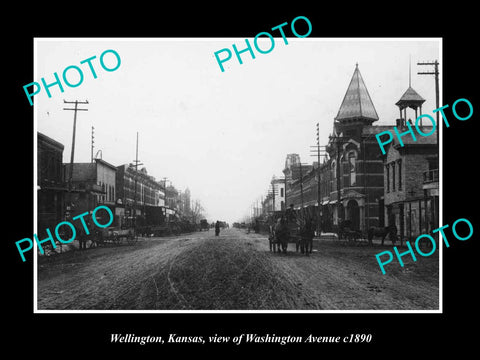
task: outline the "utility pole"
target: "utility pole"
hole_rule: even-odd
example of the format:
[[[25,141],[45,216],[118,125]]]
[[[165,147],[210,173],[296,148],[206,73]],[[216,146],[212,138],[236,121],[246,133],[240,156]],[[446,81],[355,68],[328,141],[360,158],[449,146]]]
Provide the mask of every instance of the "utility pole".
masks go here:
[[[436,103],[436,107],[438,110],[439,106],[439,75],[438,64],[439,66],[438,60],[433,61],[435,62],[418,62],[417,65],[425,66],[428,65],[433,65],[434,67],[434,71],[424,72],[418,72],[419,75],[434,75],[435,77],[435,83]],[[437,110],[436,114],[437,138],[437,153],[439,149],[439,133],[440,129],[439,128],[440,124],[439,119],[439,113]]]
[[[165,206],[168,207],[167,191],[166,188],[167,188],[166,184],[168,179],[167,177],[163,177],[164,189],[165,202]]]
[[[439,75],[438,64],[439,66],[438,60],[433,61],[435,62],[418,62],[417,65],[427,66],[429,65],[433,65],[434,67],[434,71],[424,72],[418,72],[419,75],[434,75],[435,79],[435,88],[436,102],[436,106],[437,110],[440,107],[439,102]],[[437,148],[438,160],[439,162],[439,152],[440,154],[439,147],[439,139],[440,125],[441,127],[439,120],[439,111],[437,111],[436,114],[436,127],[437,125],[436,134]],[[437,219],[437,224],[439,220],[440,219]],[[426,203],[426,198],[425,201]]]
[[[337,222],[337,225],[339,225],[340,216],[341,194],[340,169],[341,164],[340,163],[340,159],[342,144],[346,141],[342,138],[336,134],[332,135],[334,136],[330,136],[331,141],[336,144],[335,167],[336,186],[337,198],[336,208],[337,212],[336,218]],[[335,222],[335,217],[334,220]]]
[[[320,150],[319,131],[319,123],[317,123],[316,126],[316,130],[317,150],[317,160],[318,166],[317,164],[318,172],[318,176],[317,195],[317,200],[319,209],[320,211],[321,201],[321,195],[320,188],[321,184],[320,179]]]
[[[310,156],[316,156],[317,158],[318,165],[317,170],[318,174],[317,187],[317,192],[318,212],[318,220],[317,227],[318,233],[320,232],[321,216],[321,173],[320,169],[321,157],[321,151],[322,151],[326,152],[325,147],[326,146],[320,146],[319,133],[319,123],[317,123],[316,126],[316,138],[317,142],[316,146],[309,146],[312,148],[310,149],[311,153]],[[323,156],[327,156],[324,153]],[[312,149],[315,148],[315,150]],[[321,149],[324,148],[323,150]]]
[[[300,187],[301,203],[301,207],[300,211],[301,217],[303,220],[305,211],[304,208],[304,202],[303,183],[303,174],[302,165],[304,166],[308,166],[308,164],[302,164],[300,161],[299,163],[300,181]]]
[[[91,161],[93,164],[93,160],[94,144],[94,128],[92,125],[91,130]]]
[[[274,181],[272,178],[272,184],[271,182],[272,188],[272,200],[273,214],[275,211],[275,190]]]
[[[82,109],[78,108],[78,104],[89,104],[87,99],[85,102],[82,102],[77,100],[73,102],[69,102],[65,100],[64,101],[65,104],[75,104],[75,108],[63,108],[63,110],[73,110],[74,112],[73,130],[72,141],[71,155],[70,162],[69,176],[68,183],[68,190],[70,194],[72,187],[73,166],[74,158],[75,141],[76,131],[76,123],[77,111],[88,111],[88,109]]]
[[[302,168],[302,164],[300,161],[299,165],[300,175],[300,180],[301,204],[301,211],[303,211],[304,204],[303,191],[303,177]]]
[[[138,133],[137,131],[136,144],[136,159],[132,161],[135,163],[135,176],[134,187],[135,185],[134,194],[134,203],[133,210],[135,222],[135,228],[136,226],[136,206],[137,198],[136,200],[137,195],[137,191],[138,171],[138,167],[139,165],[143,165],[138,159]]]

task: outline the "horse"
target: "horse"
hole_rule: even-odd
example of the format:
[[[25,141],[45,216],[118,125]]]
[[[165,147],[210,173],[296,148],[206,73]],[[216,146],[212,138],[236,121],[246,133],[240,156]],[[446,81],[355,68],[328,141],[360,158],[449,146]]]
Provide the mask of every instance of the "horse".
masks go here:
[[[290,232],[287,224],[285,218],[280,218],[282,219],[279,219],[275,227],[274,237],[276,242],[278,245],[278,250],[280,250],[280,245],[284,254],[287,252],[288,241],[290,237]]]
[[[276,240],[275,233],[275,227],[274,225],[270,225],[269,228],[269,234],[268,238],[269,242],[269,247],[270,251],[277,252],[277,249],[279,253],[280,251],[280,243]]]
[[[368,236],[368,241],[371,246],[372,244],[372,240],[374,236],[381,236],[382,240],[381,244],[383,247],[384,243],[384,240],[388,234],[391,241],[394,246],[397,239],[397,229],[395,225],[388,225],[390,226],[382,227],[370,227],[367,234]],[[402,241],[400,238],[401,244],[402,246]]]
[[[300,249],[302,254],[306,254],[307,256],[312,253],[313,245],[313,238],[315,234],[313,225],[311,221],[312,220],[307,220],[300,228],[299,234],[300,236]]]

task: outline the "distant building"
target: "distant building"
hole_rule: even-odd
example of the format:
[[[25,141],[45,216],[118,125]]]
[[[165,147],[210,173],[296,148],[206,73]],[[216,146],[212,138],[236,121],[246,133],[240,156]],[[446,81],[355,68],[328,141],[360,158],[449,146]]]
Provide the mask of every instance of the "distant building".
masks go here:
[[[155,192],[156,199],[155,201],[157,205],[155,206],[165,206],[165,189],[164,185],[160,182],[158,182],[159,188],[158,187],[158,191]]]
[[[286,181],[286,206],[294,205],[294,209],[298,210],[312,206],[316,206],[317,204],[318,196],[316,175],[312,165],[302,165],[300,162],[295,164],[290,164],[290,167],[286,167],[283,171],[287,180]],[[288,158],[285,164],[288,165]]]
[[[67,200],[67,206],[70,206],[72,216],[80,214],[84,212],[91,212],[99,205],[104,205],[109,207],[114,214],[116,193],[116,167],[101,159],[94,159],[94,162],[88,163],[73,163],[71,190]],[[65,178],[69,180],[70,168],[70,163],[64,164],[65,174]]]
[[[144,215],[143,206],[163,206],[165,190],[163,186],[160,182],[156,181],[154,177],[148,174],[145,167],[137,171],[135,170],[135,166],[128,164],[117,166],[116,183],[116,206],[116,214],[120,219],[124,217],[130,217],[134,215],[134,208],[137,216]]]
[[[270,213],[276,211],[281,211],[285,210],[285,180],[277,178],[274,176],[271,181],[267,196],[265,198],[262,205],[263,207],[263,213]]]
[[[191,194],[189,189],[188,188],[184,191],[179,191],[178,194],[178,199],[177,204],[178,210],[182,215],[186,216],[190,216],[191,212]]]
[[[179,191],[172,185],[171,185],[165,188],[165,206],[169,207],[171,209],[178,210],[181,206],[179,195]]]
[[[64,146],[60,143],[43,134],[38,131],[37,136],[37,226],[39,234],[43,234],[46,228],[54,229],[57,224],[64,220],[65,214],[64,200],[67,188],[64,179],[62,162]]]
[[[311,177],[310,173],[313,168],[313,165],[305,165],[301,163],[299,154],[288,154],[285,163],[285,167],[283,171],[285,178],[285,188],[286,196],[285,194],[286,208],[293,204],[295,209],[299,209],[313,204],[312,200],[316,195],[316,185],[311,187]]]

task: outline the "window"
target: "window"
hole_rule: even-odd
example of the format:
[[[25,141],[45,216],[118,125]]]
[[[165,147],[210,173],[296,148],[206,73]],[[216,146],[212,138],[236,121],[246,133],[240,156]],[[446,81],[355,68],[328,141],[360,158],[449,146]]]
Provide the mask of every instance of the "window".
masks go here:
[[[102,192],[105,193],[106,193],[106,189],[105,184],[101,182]],[[104,193],[101,197],[102,200],[101,200],[103,204],[105,201],[105,195]]]
[[[398,190],[402,190],[402,161],[400,158],[398,161]]]
[[[393,162],[392,164],[391,162],[392,172],[392,192],[396,191],[395,190],[396,181],[395,172],[395,162]]]
[[[390,192],[390,180],[389,165],[387,165],[385,166],[386,172],[386,191],[387,193]]]
[[[284,197],[284,188],[280,188],[280,196],[283,197]]]
[[[350,170],[349,168],[350,176],[350,186],[355,186],[356,184],[356,156],[355,152],[350,152],[348,155],[348,159]]]

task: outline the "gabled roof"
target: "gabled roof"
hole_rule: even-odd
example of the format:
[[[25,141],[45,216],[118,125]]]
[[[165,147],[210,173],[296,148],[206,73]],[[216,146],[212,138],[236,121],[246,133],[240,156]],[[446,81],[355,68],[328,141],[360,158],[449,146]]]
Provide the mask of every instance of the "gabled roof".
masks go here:
[[[358,68],[358,64],[357,64],[353,75],[335,120],[343,120],[355,118],[361,118],[375,121],[379,119],[376,111],[365,84]]]

